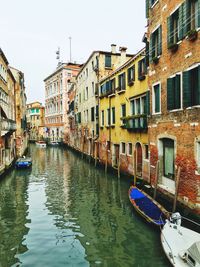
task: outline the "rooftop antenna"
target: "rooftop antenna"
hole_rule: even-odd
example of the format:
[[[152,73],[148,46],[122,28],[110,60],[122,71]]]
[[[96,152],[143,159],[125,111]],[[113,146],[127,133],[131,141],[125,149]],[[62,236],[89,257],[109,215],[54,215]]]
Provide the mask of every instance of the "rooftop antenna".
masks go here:
[[[58,66],[60,63],[60,47],[58,47],[58,50],[56,52],[56,58],[58,61]]]
[[[72,37],[69,37],[69,41],[70,49],[70,62],[72,62],[71,49],[71,43]]]

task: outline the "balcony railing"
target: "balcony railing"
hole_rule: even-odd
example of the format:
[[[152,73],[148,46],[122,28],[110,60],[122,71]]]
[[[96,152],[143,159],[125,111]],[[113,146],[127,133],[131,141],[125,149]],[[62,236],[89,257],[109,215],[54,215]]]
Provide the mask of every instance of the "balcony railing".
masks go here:
[[[12,120],[8,119],[3,119],[2,117],[1,124],[1,130],[4,131],[15,131],[16,129],[16,122]]]
[[[134,115],[126,117],[122,117],[121,119],[123,123],[123,128],[124,128],[131,131],[146,131],[148,127],[147,122],[147,115],[143,114],[137,114],[139,115]]]

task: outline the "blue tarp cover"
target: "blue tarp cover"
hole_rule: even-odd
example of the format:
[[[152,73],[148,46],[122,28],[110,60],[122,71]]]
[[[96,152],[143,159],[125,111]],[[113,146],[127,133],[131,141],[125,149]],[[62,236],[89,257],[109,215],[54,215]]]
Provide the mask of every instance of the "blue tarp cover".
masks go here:
[[[165,216],[163,213],[155,203],[149,198],[145,195],[138,189],[134,187],[130,189],[130,199],[133,200],[138,208],[145,213],[145,215],[153,220],[154,220],[155,223],[162,226]],[[162,220],[160,220],[161,216],[162,214]]]

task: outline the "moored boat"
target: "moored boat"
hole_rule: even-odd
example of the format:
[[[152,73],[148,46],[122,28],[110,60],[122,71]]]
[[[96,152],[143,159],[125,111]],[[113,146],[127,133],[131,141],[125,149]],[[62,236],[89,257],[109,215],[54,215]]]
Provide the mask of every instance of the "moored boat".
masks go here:
[[[46,148],[46,142],[44,141],[37,141],[36,144],[36,146],[43,148]]]
[[[48,143],[50,144],[48,145],[53,146],[59,146],[59,143],[56,141],[52,141]]]
[[[161,226],[164,225],[165,219],[169,217],[169,212],[156,201],[150,196],[143,191],[139,189],[135,186],[131,186],[129,190],[129,198],[133,206],[137,212],[149,222],[152,223],[157,226]]]
[[[197,232],[181,225],[181,221],[182,217],[179,213],[173,213],[169,220],[168,218],[165,224],[161,231],[161,241],[163,249],[172,266],[181,267],[200,267],[200,234]],[[200,225],[194,222],[192,222],[196,225],[200,228]],[[187,220],[189,219],[184,218]]]
[[[22,168],[28,168],[32,166],[32,159],[30,158],[23,157],[18,159],[17,160],[15,163],[15,167],[19,169]]]

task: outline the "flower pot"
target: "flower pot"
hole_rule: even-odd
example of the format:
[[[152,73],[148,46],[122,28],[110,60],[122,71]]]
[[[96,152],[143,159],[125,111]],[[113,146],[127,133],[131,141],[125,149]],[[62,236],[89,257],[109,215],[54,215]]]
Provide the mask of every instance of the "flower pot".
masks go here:
[[[198,32],[195,30],[190,32],[189,32],[187,36],[188,36],[188,40],[193,41],[195,41],[196,40],[198,36]]]
[[[171,43],[168,47],[168,49],[170,49],[172,53],[175,53],[178,49],[178,44],[176,43],[172,44]]]

